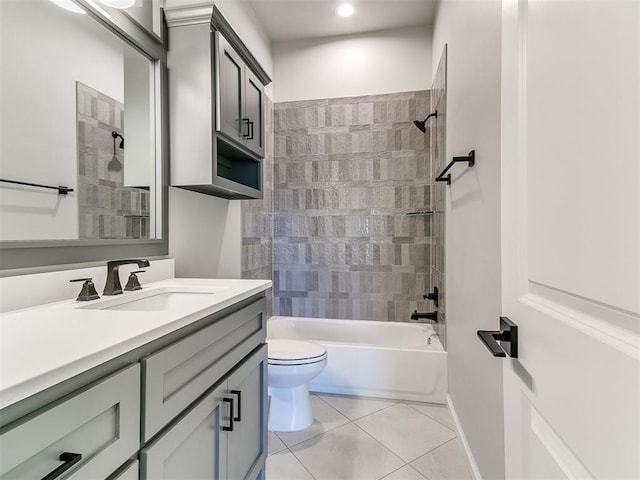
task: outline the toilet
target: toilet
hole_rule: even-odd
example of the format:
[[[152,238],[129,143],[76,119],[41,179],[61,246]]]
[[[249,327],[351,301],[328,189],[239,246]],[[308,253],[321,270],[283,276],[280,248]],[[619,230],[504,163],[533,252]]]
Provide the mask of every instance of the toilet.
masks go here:
[[[327,351],[322,345],[308,341],[281,339],[268,339],[268,381],[269,403],[268,428],[271,431],[288,432],[302,430],[308,427],[313,423],[308,386],[308,382],[320,374],[327,364]]]

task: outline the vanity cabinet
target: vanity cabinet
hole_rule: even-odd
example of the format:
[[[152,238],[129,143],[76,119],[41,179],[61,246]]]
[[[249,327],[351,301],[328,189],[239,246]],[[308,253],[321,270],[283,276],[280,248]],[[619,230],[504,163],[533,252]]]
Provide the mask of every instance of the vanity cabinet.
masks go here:
[[[262,159],[264,155],[264,86],[271,81],[215,5],[199,5],[166,9],[165,14],[169,28],[169,48],[168,53],[171,168],[171,185],[177,187],[230,199],[262,198]]]
[[[165,432],[141,451],[141,480],[188,478],[227,479],[255,479],[261,474],[266,456],[266,387],[266,345],[241,363],[239,367],[208,392],[175,423]]]
[[[139,447],[140,405],[140,364],[134,364],[49,406],[3,428],[0,432],[0,479],[16,479],[57,478],[63,476],[67,479],[106,478],[128,459],[136,453]],[[73,473],[64,476],[66,470]]]
[[[70,385],[54,395],[46,391],[36,395],[36,401],[43,406],[32,411],[16,405],[22,416],[3,410],[3,425],[0,429],[0,478],[15,479],[36,478],[63,479],[107,478],[111,480],[147,480],[184,478],[251,479],[262,478],[267,452],[267,425],[266,412],[267,390],[266,301],[263,294],[258,294],[211,315],[195,320],[181,328],[69,380]]]

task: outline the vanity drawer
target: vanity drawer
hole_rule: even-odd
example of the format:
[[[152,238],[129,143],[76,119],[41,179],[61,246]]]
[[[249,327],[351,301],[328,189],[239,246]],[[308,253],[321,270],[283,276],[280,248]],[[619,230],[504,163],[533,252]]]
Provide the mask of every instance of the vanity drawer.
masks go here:
[[[148,441],[176,416],[185,409],[220,379],[257,346],[264,342],[266,335],[266,300],[262,298],[253,303],[163,349],[141,360],[143,371],[143,442]]]
[[[135,364],[85,388],[72,396],[61,400],[44,409],[6,426],[0,433],[0,479],[37,479],[45,477],[65,465],[71,464],[67,471],[55,476],[67,479],[105,478],[134,454],[139,449],[140,403],[140,365]],[[69,458],[59,459],[63,453]],[[78,453],[82,457],[77,460]]]

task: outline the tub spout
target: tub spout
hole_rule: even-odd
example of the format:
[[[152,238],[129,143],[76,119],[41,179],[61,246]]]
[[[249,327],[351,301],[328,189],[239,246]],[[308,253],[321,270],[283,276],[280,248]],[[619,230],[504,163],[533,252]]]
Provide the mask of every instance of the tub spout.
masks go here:
[[[410,318],[414,321],[418,321],[422,319],[432,320],[437,322],[438,316],[437,318],[438,312],[436,311],[425,313],[420,313],[416,310],[411,314]]]

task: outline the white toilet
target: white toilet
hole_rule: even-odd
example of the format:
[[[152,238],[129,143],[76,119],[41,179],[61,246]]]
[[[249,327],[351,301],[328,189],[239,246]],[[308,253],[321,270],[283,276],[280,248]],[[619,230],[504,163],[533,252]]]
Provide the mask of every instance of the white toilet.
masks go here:
[[[302,430],[310,426],[313,422],[309,397],[308,382],[322,372],[327,364],[327,350],[321,345],[313,342],[296,340],[280,339],[268,339],[268,379],[269,403],[268,430],[273,431],[288,432]]]

